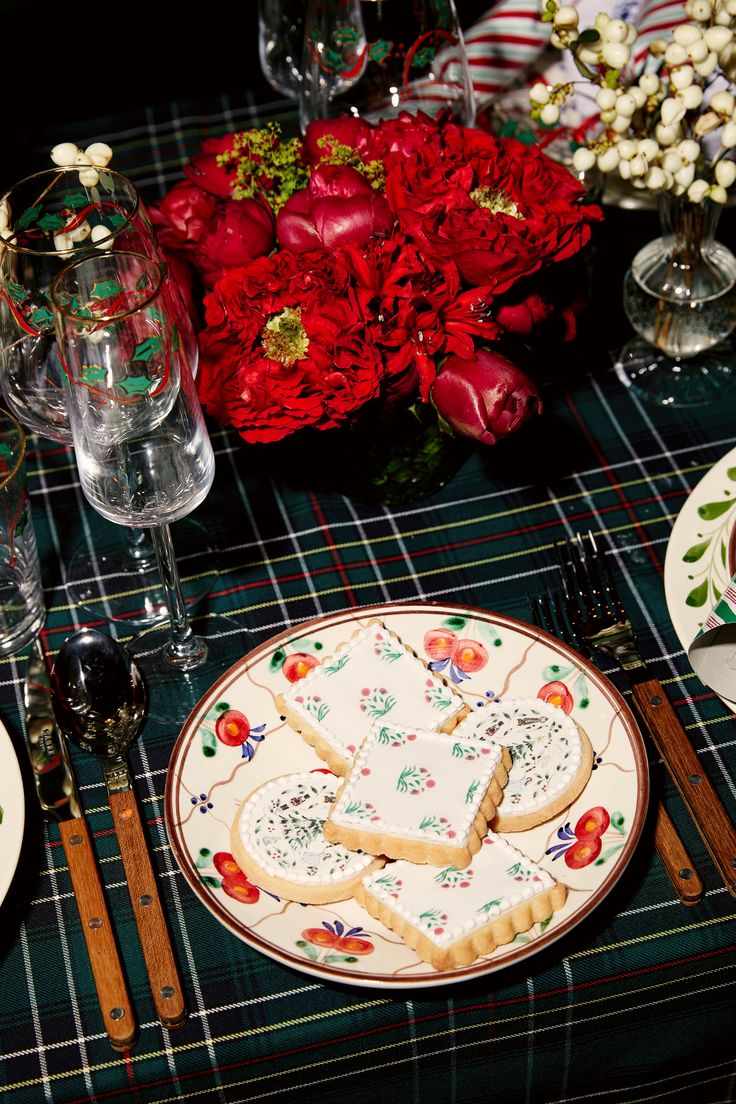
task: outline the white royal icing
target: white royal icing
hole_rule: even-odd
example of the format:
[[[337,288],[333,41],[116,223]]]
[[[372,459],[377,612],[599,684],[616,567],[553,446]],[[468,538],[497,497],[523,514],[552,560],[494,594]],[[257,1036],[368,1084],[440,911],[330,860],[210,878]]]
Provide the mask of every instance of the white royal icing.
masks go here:
[[[456,728],[454,734],[458,739],[489,740],[508,747],[512,760],[508,782],[503,791],[502,814],[524,815],[546,805],[568,787],[580,768],[582,756],[582,743],[579,731],[571,717],[560,708],[538,699],[503,699],[484,706],[464,719]]]
[[[284,695],[284,699],[294,711],[304,718],[326,743],[349,763],[375,720],[390,716],[391,721],[436,730],[463,707],[463,699],[380,624],[368,626],[292,686]]]
[[[490,742],[457,741],[454,735],[376,722],[357,755],[352,769],[330,818],[333,824],[461,848],[465,847],[483,798],[502,759],[502,748]]]
[[[489,832],[468,868],[461,869],[451,866],[441,869],[418,865],[402,860],[390,863],[380,871],[362,878],[363,887],[399,916],[419,930],[440,948],[445,948],[523,903],[549,890],[555,883],[552,877],[499,836]]]
[[[268,875],[287,879],[293,883],[329,884],[357,876],[374,861],[373,856],[349,851],[341,845],[329,843],[323,836],[324,821],[334,800],[339,782],[335,776],[308,772],[277,777],[255,791],[243,806],[238,823],[238,831],[244,849]]]

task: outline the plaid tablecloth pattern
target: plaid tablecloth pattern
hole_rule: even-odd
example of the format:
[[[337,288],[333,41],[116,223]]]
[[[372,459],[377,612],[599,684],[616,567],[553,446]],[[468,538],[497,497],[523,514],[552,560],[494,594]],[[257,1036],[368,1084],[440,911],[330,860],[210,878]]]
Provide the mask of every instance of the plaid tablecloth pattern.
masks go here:
[[[290,1100],[371,1104],[378,1097],[421,1104],[479,1101],[503,1104],[672,1101],[711,1103],[733,1100],[735,1086],[736,904],[718,880],[702,844],[655,756],[651,772],[707,885],[704,900],[692,910],[680,905],[652,849],[650,825],[623,880],[582,926],[527,964],[459,987],[399,995],[322,983],[262,957],[219,925],[189,889],[172,858],[163,823],[163,791],[174,732],[147,727],[130,759],[192,1012],[184,1028],[167,1035],[155,1019],[101,776],[94,762],[74,753],[82,792],[141,1027],[139,1042],[130,1054],[115,1055],[104,1036],[63,850],[56,830],[41,827],[29,791],[26,836],[15,883],[0,910],[0,1098],[16,1104],[135,1101],[145,1104]],[[214,591],[217,608],[245,623],[255,642],[319,613],[390,600],[452,599],[528,620],[528,594],[555,580],[553,541],[588,527],[610,541],[613,563],[654,673],[661,679],[723,800],[736,817],[736,735],[733,715],[693,674],[669,620],[661,572],[671,527],[691,488],[736,441],[733,401],[684,411],[646,406],[620,385],[609,364],[606,295],[601,295],[585,351],[543,366],[545,412],[534,433],[484,453],[475,452],[446,487],[421,504],[391,509],[291,486],[274,478],[235,435],[211,425],[217,461],[216,485],[198,514],[224,549]],[[95,124],[62,137],[111,140],[118,165],[151,197],[166,189],[204,136],[255,123],[260,109],[244,97],[241,103],[170,105],[142,118]],[[51,652],[89,616],[68,603],[59,566],[66,551],[99,523],[83,497],[69,450],[31,438],[29,476],[49,612],[45,638]],[[0,713],[22,760],[21,707],[26,658],[21,655],[0,661]],[[261,116],[293,118],[287,105],[261,106]],[[605,265],[615,234],[598,256]],[[618,671],[605,672],[623,689]]]

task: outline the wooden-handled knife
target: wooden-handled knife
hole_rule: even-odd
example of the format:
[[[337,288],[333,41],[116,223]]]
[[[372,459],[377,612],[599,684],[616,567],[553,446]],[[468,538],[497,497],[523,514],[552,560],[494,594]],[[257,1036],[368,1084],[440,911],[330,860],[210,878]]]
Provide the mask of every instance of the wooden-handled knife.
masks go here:
[[[58,823],[106,1032],[112,1047],[119,1051],[128,1050],[136,1039],[137,1027],[87,825],[83,813],[66,741],[55,721],[50,693],[49,673],[41,644],[37,640],[31,653],[25,684],[25,740],[31,764],[36,791],[43,815],[49,824]]]

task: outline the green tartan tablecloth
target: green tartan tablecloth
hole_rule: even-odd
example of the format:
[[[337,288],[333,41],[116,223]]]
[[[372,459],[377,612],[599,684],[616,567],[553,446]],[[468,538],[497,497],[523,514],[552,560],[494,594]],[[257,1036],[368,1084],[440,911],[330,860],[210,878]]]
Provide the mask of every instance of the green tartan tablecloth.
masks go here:
[[[719,881],[698,834],[655,756],[651,773],[707,886],[703,901],[690,910],[680,905],[653,851],[651,823],[622,881],[581,926],[527,963],[464,985],[400,994],[323,983],[262,956],[223,928],[192,893],[170,853],[162,814],[167,765],[176,732],[148,727],[131,754],[131,763],[183,976],[191,1015],[183,1028],[168,1035],[155,1019],[104,789],[97,765],[75,752],[75,764],[142,1031],[133,1051],[117,1056],[105,1040],[59,833],[41,825],[28,790],[26,835],[16,878],[0,912],[0,1097],[15,1104],[135,1101],[346,1101],[357,1104],[383,1099],[427,1104],[475,1101],[521,1104],[597,1101],[619,1104],[666,1100],[712,1104],[733,1099],[735,1086],[736,903]],[[474,452],[448,485],[421,503],[391,509],[277,480],[256,450],[211,424],[218,469],[213,490],[198,514],[223,550],[214,604],[246,625],[256,643],[304,619],[358,605],[400,600],[451,600],[528,620],[528,595],[556,582],[553,544],[573,531],[592,529],[610,543],[613,563],[653,672],[660,678],[728,810],[736,817],[736,734],[733,714],[694,675],[668,617],[661,574],[671,527],[694,484],[736,443],[736,400],[681,411],[645,405],[621,386],[610,365],[609,350],[621,339],[620,279],[636,240],[654,236],[647,214],[614,211],[598,245],[594,301],[582,341],[539,362],[545,412],[529,432],[492,450]],[[115,149],[114,165],[153,198],[170,186],[203,137],[253,124],[260,110],[245,97],[241,103],[181,104],[55,136],[79,142],[107,139]],[[65,448],[32,438],[27,462],[49,614],[44,638],[51,653],[90,616],[68,604],[59,561],[98,521],[81,493],[72,456]],[[25,768],[20,711],[26,656],[0,661],[0,714]],[[291,118],[282,103],[262,106],[260,116]],[[621,690],[619,671],[605,668]]]

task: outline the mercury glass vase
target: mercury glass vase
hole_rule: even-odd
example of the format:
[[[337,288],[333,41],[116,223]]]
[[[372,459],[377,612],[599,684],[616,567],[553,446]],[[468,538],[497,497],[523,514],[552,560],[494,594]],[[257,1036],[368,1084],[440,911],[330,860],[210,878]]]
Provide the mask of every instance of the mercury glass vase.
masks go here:
[[[647,244],[636,255],[624,279],[624,309],[638,337],[628,343],[617,358],[616,371],[624,383],[648,400],[661,405],[680,406],[701,405],[715,400],[736,385],[736,367],[732,345],[727,339],[736,325],[736,256],[714,237],[722,207],[708,200],[696,204],[667,192],[658,198],[661,236]]]

